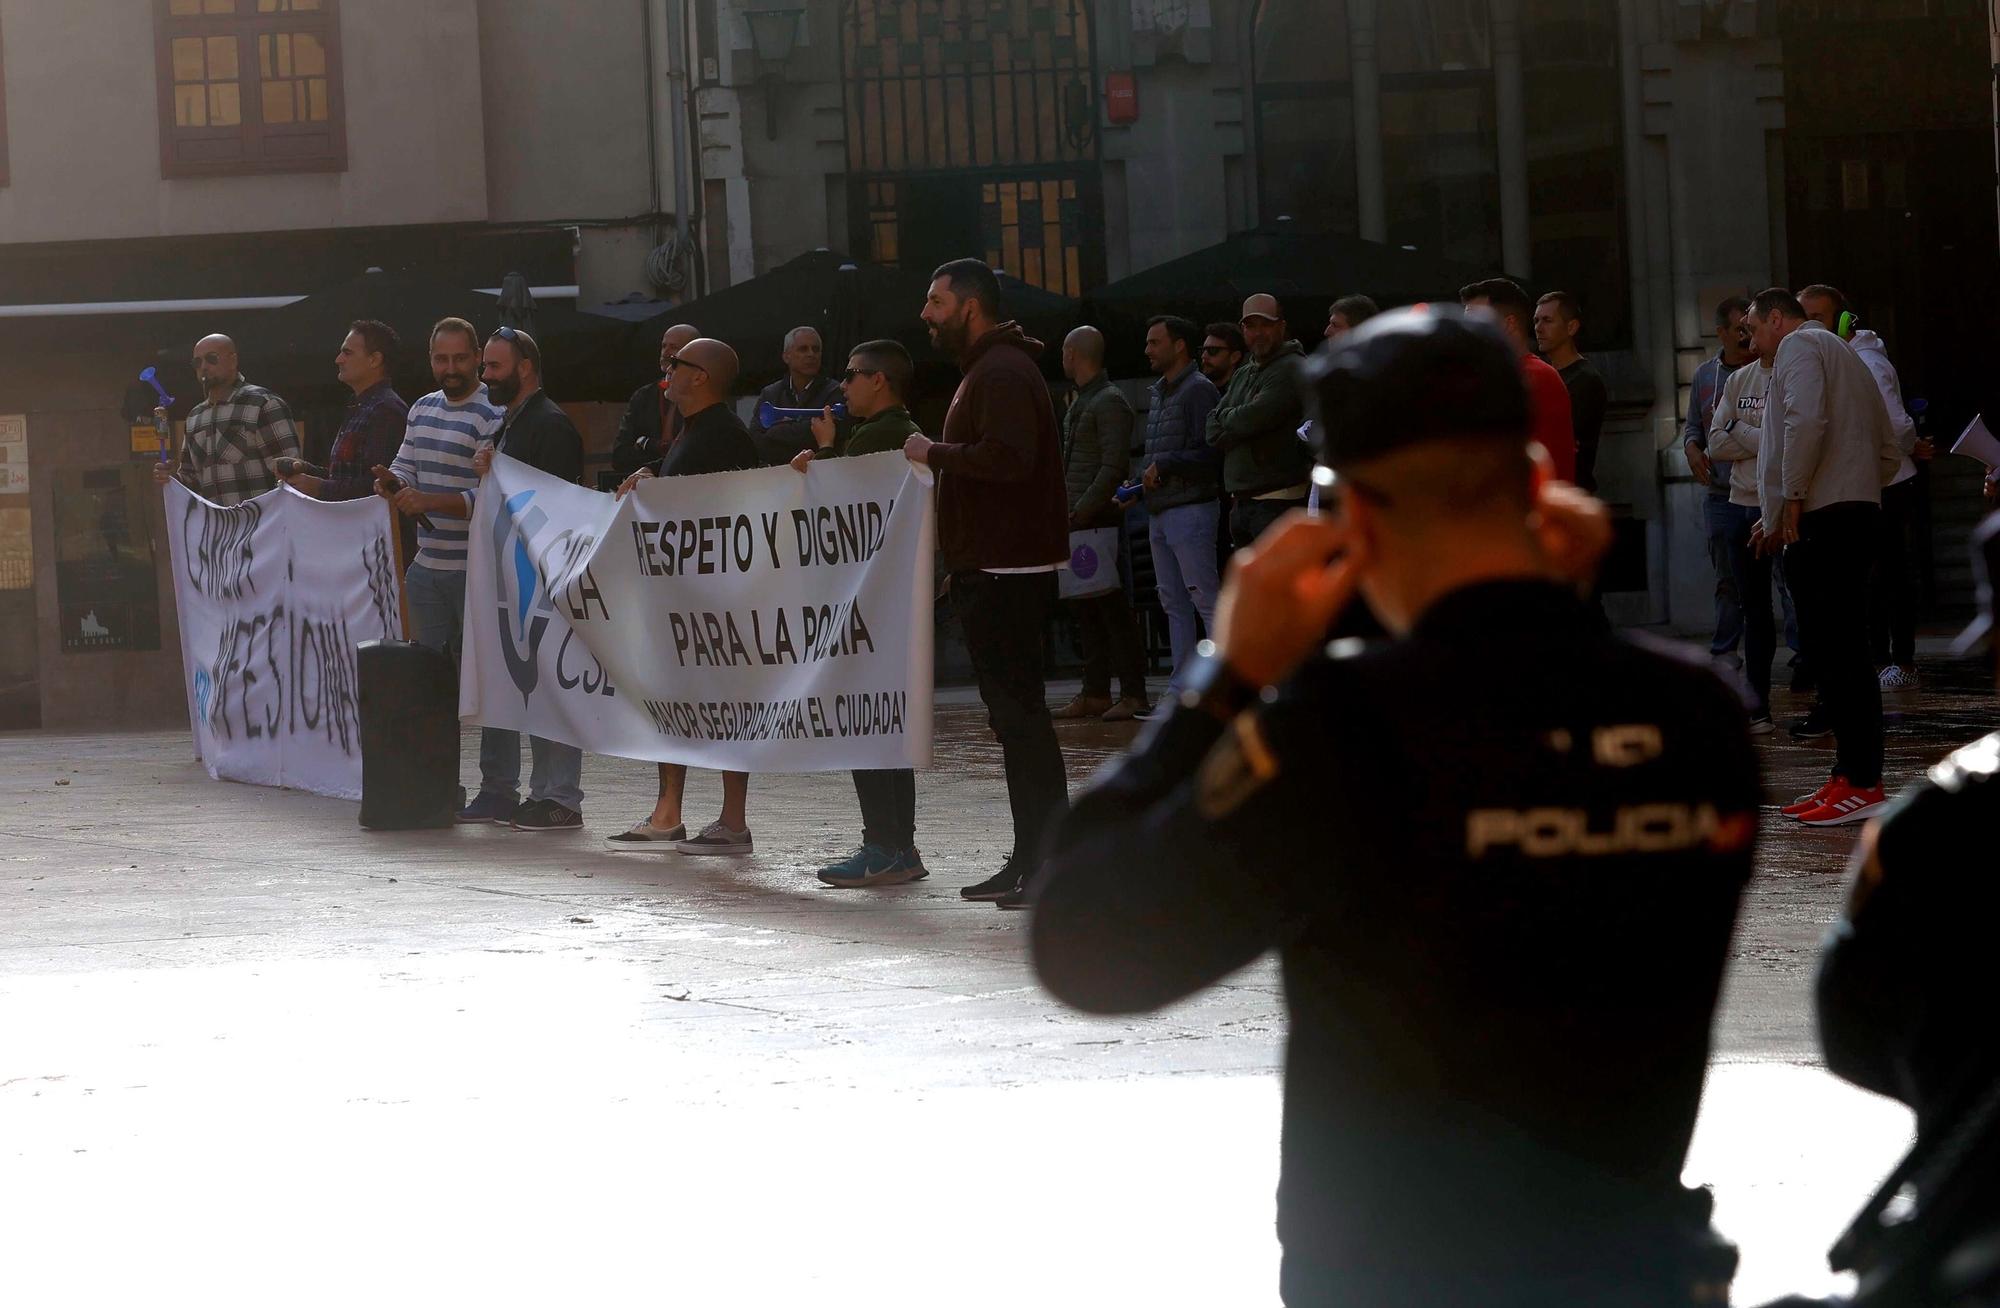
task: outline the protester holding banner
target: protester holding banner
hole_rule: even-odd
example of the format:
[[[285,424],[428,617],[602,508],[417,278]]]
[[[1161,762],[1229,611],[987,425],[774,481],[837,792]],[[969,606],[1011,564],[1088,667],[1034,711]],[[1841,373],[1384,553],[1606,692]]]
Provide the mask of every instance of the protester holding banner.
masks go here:
[[[228,336],[210,335],[197,342],[192,365],[206,397],[195,405],[186,421],[184,439],[176,462],[154,464],[155,483],[177,480],[217,506],[232,507],[277,487],[279,480],[277,460],[300,455],[297,427],[286,403],[272,392],[248,382],[240,373],[237,346]]]
[[[367,497],[375,483],[374,468],[393,461],[405,437],[409,406],[394,390],[388,377],[401,341],[389,325],[372,319],[353,322],[336,356],[337,378],[354,393],[332,445],[326,475],[295,471],[285,481],[300,492],[326,501],[345,501]]]
[[[420,398],[409,410],[406,435],[390,467],[376,466],[377,490],[405,517],[421,518],[417,528],[418,550],[404,577],[414,640],[448,655],[455,666],[462,651],[469,519],[479,478],[473,462],[480,447],[489,444],[499,432],[502,415],[490,402],[479,376],[479,341],[475,328],[463,319],[447,318],[434,325],[430,340],[431,369],[439,389]]]
[[[570,483],[580,480],[584,450],[580,434],[565,413],[543,391],[542,351],[530,334],[503,325],[488,339],[483,353],[481,374],[490,402],[504,409],[497,447],[513,458]],[[519,732],[489,727],[481,729],[481,793],[457,816],[462,823],[489,822],[522,831],[581,831],[581,751],[577,746],[530,735],[532,768],[528,800],[519,804],[520,754]],[[483,476],[491,465],[491,448],[475,457],[475,469]]]
[[[855,424],[843,443],[830,407],[811,423],[815,448],[796,455],[790,465],[804,475],[816,458],[855,457],[902,450],[905,440],[921,431],[905,409],[905,397],[914,378],[914,364],[906,348],[894,340],[882,339],[864,343],[851,351],[844,376],[847,412]],[[841,889],[906,884],[928,876],[915,845],[915,773],[909,768],[891,769],[856,769],[852,774],[863,821],[862,844],[851,856],[817,872],[819,881]]]
[[[697,337],[668,360],[668,395],[682,419],[682,432],[655,469],[641,467],[618,490],[621,498],[640,481],[656,476],[674,477],[752,469],[761,465],[757,449],[745,425],[732,412],[727,400],[740,366],[733,348],[717,340]],[[658,765],[659,792],[653,813],[630,829],[607,838],[613,850],[663,849],[670,846],[685,854],[742,856],[755,851],[747,821],[747,772],[723,771],[723,808],[719,819],[690,839],[681,814],[688,767],[677,762]]]
[[[1046,701],[1043,640],[1057,592],[1056,571],[1068,557],[1067,513],[1055,412],[1037,361],[1045,347],[1012,322],[999,321],[1000,287],[992,268],[973,258],[946,263],[935,271],[922,313],[934,346],[957,359],[964,372],[937,443],[918,433],[905,440],[906,457],[939,473],[939,545],[988,718],[1002,749],[1014,829],[1013,851],[997,874],[960,891],[967,898],[1026,908],[1024,883],[1037,864],[1046,831],[1068,804],[1064,765]]]

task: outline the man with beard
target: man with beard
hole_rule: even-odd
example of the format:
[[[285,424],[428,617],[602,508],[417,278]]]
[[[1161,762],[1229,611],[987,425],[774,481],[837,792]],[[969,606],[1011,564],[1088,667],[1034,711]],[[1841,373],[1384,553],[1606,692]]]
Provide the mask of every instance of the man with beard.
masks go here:
[[[1025,881],[1036,865],[1047,828],[1068,806],[1063,759],[1047,707],[1043,646],[1058,590],[1056,571],[1068,557],[1068,514],[1056,417],[1048,388],[1036,362],[1045,346],[999,316],[1000,290],[994,271],[976,259],[943,264],[935,273],[921,314],[936,348],[957,360],[964,375],[951,404],[939,442],[913,433],[902,446],[907,457],[939,474],[937,542],[991,726],[1001,745],[1014,830],[1011,856],[996,875],[961,890],[962,897],[1025,909]]]
[[[1260,292],[1245,299],[1240,324],[1252,360],[1237,370],[1206,422],[1206,440],[1223,455],[1222,486],[1232,499],[1228,525],[1231,545],[1239,549],[1252,543],[1287,510],[1306,506],[1312,455],[1299,434],[1304,419],[1301,378],[1304,353],[1299,343],[1289,337],[1283,308],[1274,295]]]
[[[584,455],[580,436],[570,419],[543,391],[542,352],[530,334],[503,325],[486,341],[481,372],[490,402],[503,408],[503,418],[497,438],[500,451],[545,473],[572,483],[580,479]],[[522,832],[582,831],[581,750],[572,745],[530,736],[532,767],[529,799],[516,807],[520,770],[519,732],[485,726],[481,734],[482,793],[458,815],[461,822],[490,822]],[[474,465],[482,476],[491,465],[492,447],[480,451]]]
[[[1227,389],[1237,369],[1247,356],[1248,346],[1240,327],[1234,323],[1219,321],[1205,327],[1198,362],[1200,370],[1216,388],[1219,394]]]
[[[659,358],[661,380],[640,386],[632,395],[620,423],[612,454],[612,469],[621,482],[643,466],[655,464],[681,432],[682,420],[668,397],[670,362],[680,349],[701,335],[697,328],[688,324],[677,324],[668,328],[661,338]]]
[[[447,318],[434,325],[430,338],[430,365],[438,388],[411,405],[402,445],[389,466],[374,465],[377,492],[392,502],[401,516],[418,519],[418,549],[405,578],[414,640],[448,655],[455,665],[462,650],[469,519],[479,478],[473,462],[480,448],[492,441],[500,428],[502,414],[489,402],[486,389],[479,381],[479,343],[475,328],[463,319]]]

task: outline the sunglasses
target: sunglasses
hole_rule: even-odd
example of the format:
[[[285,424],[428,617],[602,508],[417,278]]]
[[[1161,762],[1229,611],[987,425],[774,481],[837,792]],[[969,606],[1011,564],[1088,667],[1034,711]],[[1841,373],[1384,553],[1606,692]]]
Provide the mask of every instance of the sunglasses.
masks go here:
[[[198,366],[203,363],[213,366],[219,365],[223,356],[218,352],[210,352],[195,356],[193,360],[193,365]]]
[[[705,375],[709,372],[705,367],[676,355],[667,357],[666,364],[667,369],[686,368],[701,372]]]
[[[1233,352],[1233,347],[1223,346],[1203,346],[1200,353],[1205,357],[1222,355]]]
[[[848,368],[843,375],[843,382],[850,382],[859,376],[868,376],[873,377],[883,375],[881,370],[861,368]]]

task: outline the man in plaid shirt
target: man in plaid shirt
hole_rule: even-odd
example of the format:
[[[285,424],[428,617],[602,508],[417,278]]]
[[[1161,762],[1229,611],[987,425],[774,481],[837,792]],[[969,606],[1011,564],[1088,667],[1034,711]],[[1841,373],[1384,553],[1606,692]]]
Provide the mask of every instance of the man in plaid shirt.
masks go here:
[[[296,426],[286,402],[263,388],[249,383],[239,373],[237,348],[229,337],[211,334],[196,344],[193,366],[206,398],[195,406],[187,420],[179,459],[173,464],[157,463],[153,473],[157,484],[175,477],[196,493],[222,506],[233,506],[275,488],[280,479],[275,463],[281,457],[297,458],[301,450]]]

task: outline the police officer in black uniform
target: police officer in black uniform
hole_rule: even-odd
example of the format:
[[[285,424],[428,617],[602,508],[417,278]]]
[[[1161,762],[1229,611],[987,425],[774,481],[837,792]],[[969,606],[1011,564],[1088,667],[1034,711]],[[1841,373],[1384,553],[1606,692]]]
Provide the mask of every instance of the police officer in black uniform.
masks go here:
[[[1707,1196],[1679,1185],[1708,1057],[1710,1024],[1754,841],[1760,784],[1742,704],[1699,662],[1605,633],[1552,549],[1528,448],[1528,404],[1512,349],[1486,320],[1419,308],[1380,316],[1336,344],[1312,370],[1333,491],[1321,516],[1294,515],[1234,561],[1202,674],[1061,824],[1040,877],[1032,954],[1043,983],[1066,1002],[1102,1014],[1156,1010],[1278,950],[1290,1012],[1279,1220],[1286,1304],[1381,1308],[1722,1303],[1736,1254],[1709,1230]],[[1395,635],[1386,643],[1320,642],[1357,590]]]
[[[1827,1066],[1846,1080],[1909,1105],[1916,1115],[1916,1144],[1832,1252],[1835,1268],[1858,1272],[1857,1308],[1952,1308],[2000,1304],[2000,1021],[2000,970],[1994,966],[1991,935],[2000,910],[2000,736],[1996,732],[1957,751],[1908,788],[1865,831],[1856,853],[1846,912],[1827,937],[1816,987],[1817,1017]],[[1967,654],[1991,640],[1996,613],[1992,580],[2000,574],[2000,514],[1989,516],[1973,535],[1973,562],[1980,589],[1980,615],[1958,643]]]

